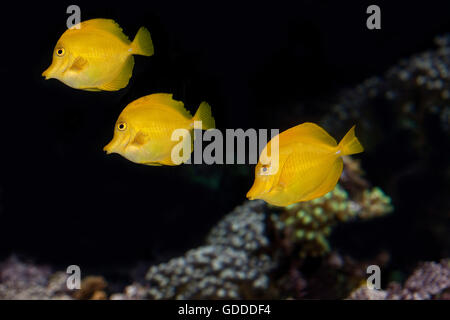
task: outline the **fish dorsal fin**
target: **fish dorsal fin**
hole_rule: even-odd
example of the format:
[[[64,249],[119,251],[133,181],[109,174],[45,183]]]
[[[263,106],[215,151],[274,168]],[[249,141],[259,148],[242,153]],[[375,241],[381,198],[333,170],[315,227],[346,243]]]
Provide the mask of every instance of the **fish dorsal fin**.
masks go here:
[[[306,122],[284,131],[281,135],[279,144],[281,148],[281,146],[299,142],[307,144],[313,144],[326,145],[332,147],[336,147],[337,143],[335,139],[329,135],[326,131],[319,126],[313,123]]]
[[[133,56],[129,56],[125,62],[122,68],[122,69],[116,78],[109,82],[98,86],[99,89],[106,91],[116,91],[125,87],[126,87],[132,74],[132,72],[134,65],[134,60]]]
[[[193,118],[190,112],[184,108],[184,103],[180,101],[174,100],[172,94],[164,93],[157,93],[155,94],[148,95],[139,99],[135,101],[137,106],[143,103],[152,105],[157,106],[163,106],[171,108],[177,111],[187,118]]]
[[[125,34],[124,35],[122,28],[114,20],[110,19],[96,18],[98,19],[93,19],[84,21],[80,23],[80,29],[76,29],[77,25],[71,28],[70,30],[97,30],[101,30],[106,31],[116,36],[121,40],[128,44],[131,42]]]

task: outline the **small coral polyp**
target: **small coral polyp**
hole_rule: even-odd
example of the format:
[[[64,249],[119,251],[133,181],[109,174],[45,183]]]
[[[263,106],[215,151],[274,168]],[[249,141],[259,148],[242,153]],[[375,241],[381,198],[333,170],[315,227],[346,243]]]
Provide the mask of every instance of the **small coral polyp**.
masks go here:
[[[273,213],[270,217],[274,224],[276,229],[282,237],[287,237],[292,247],[299,247],[298,255],[302,258],[309,256],[319,256],[329,252],[330,246],[327,239],[332,231],[333,226],[340,222],[344,222],[356,219],[368,219],[384,215],[392,211],[393,209],[390,198],[384,194],[380,188],[367,189],[363,191],[359,201],[350,199],[348,193],[338,184],[335,189],[324,196],[307,202],[300,202],[289,206],[281,210],[276,207],[272,207]]]

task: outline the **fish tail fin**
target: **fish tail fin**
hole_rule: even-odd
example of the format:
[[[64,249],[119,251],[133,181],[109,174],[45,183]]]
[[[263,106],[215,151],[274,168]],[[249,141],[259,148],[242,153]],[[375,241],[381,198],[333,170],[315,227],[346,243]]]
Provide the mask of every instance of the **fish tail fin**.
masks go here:
[[[145,27],[141,27],[138,31],[132,43],[131,44],[132,53],[135,54],[139,55],[150,56],[154,54],[154,49],[150,33]]]
[[[206,102],[202,102],[199,107],[193,118],[193,121],[201,121],[202,123],[202,130],[212,129],[215,128],[215,120],[212,115],[210,105]]]
[[[338,146],[338,149],[342,151],[342,155],[349,155],[363,152],[364,148],[363,147],[355,135],[355,126],[353,126],[347,133],[341,141]]]

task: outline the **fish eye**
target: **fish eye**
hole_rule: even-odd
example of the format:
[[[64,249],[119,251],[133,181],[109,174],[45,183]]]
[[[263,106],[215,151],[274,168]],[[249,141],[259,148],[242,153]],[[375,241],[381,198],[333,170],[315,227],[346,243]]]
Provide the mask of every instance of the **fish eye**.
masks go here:
[[[269,170],[268,169],[269,166],[266,165],[261,167],[261,173],[259,174],[266,175],[267,175]]]
[[[120,122],[122,123],[119,123],[117,127],[119,131],[124,131],[127,127],[127,126],[125,122]]]
[[[63,48],[58,48],[56,51],[56,55],[60,57],[62,57],[65,53],[65,49]]]

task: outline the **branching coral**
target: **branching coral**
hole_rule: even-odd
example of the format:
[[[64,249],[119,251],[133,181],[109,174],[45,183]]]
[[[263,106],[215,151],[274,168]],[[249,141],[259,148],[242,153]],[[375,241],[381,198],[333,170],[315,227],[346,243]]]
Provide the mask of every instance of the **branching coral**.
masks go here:
[[[332,112],[325,117],[322,124],[327,128],[343,125],[342,131],[350,123],[357,121],[366,133],[375,131],[377,124],[372,121],[374,112],[385,106],[397,116],[397,125],[406,130],[414,132],[417,136],[421,136],[425,132],[423,127],[426,121],[436,118],[436,126],[441,128],[442,132],[450,133],[450,36],[444,36],[436,39],[437,49],[428,51],[402,60],[395,66],[388,70],[384,77],[374,77],[367,80],[353,89],[343,92],[338,103],[332,107]]]
[[[147,298],[160,299],[174,298],[179,299],[207,298],[220,299],[230,299],[264,297],[269,284],[268,273],[274,268],[275,264],[270,255],[263,251],[269,246],[269,240],[265,233],[265,215],[261,212],[262,202],[256,201],[248,202],[237,208],[223,220],[213,229],[208,237],[205,245],[189,251],[183,256],[150,268],[146,276],[148,288]]]
[[[103,277],[99,276],[88,276],[81,281],[80,289],[74,292],[73,297],[79,300],[103,300],[107,298],[107,296],[104,290],[107,286],[107,283]]]
[[[13,256],[0,265],[0,300],[31,300],[54,299],[71,299],[66,286],[67,274],[60,272],[52,274],[50,268],[43,266],[38,266],[28,263],[21,262],[17,257]]]
[[[351,191],[351,195],[338,185],[333,191],[321,198],[306,202],[295,204],[284,209],[269,207],[262,201],[246,202],[224,218],[212,229],[203,246],[190,250],[186,254],[150,268],[146,276],[146,284],[134,283],[125,289],[125,293],[112,295],[114,299],[203,299],[280,298],[279,284],[284,281],[299,292],[306,284],[299,270],[300,265],[293,263],[289,268],[289,279],[275,274],[281,262],[292,259],[292,249],[295,248],[301,257],[321,255],[329,251],[328,237],[333,226],[339,222],[351,220],[357,218],[366,219],[386,214],[392,210],[390,199],[378,188],[368,189],[368,182],[361,177],[362,172],[358,162],[347,158],[344,167],[345,184]],[[298,260],[298,255],[293,259]]]
[[[383,215],[392,211],[390,200],[379,188],[368,189],[363,191],[359,201],[350,199],[348,193],[341,187],[338,184],[335,189],[328,193],[324,196],[310,201],[297,203],[280,210],[275,207],[272,210],[277,213],[271,214],[271,219],[281,238],[287,238],[290,245],[299,247],[299,255],[303,258],[307,256],[318,256],[328,252],[330,247],[327,239],[331,232],[333,226],[340,222],[348,221],[356,218],[367,219],[374,217]]]
[[[394,282],[390,284],[386,290],[378,290],[370,289],[364,285],[352,292],[348,299],[363,300],[378,300],[382,299],[391,300],[420,300],[439,299],[449,297],[444,293],[450,289],[450,259],[443,259],[440,263],[428,262],[417,268],[413,273],[406,281],[403,286]]]
[[[356,260],[352,257],[347,255],[343,255],[336,251],[332,251],[321,259],[319,265],[311,271],[307,272],[304,276],[306,279],[306,285],[300,297],[310,299],[339,299],[348,296],[352,290],[361,285],[361,283],[366,283],[368,275],[367,268],[370,265],[377,265],[384,269],[390,261],[390,256],[386,251],[382,251],[374,257],[367,260]],[[298,292],[293,291],[292,295],[298,297]]]

